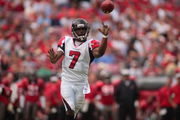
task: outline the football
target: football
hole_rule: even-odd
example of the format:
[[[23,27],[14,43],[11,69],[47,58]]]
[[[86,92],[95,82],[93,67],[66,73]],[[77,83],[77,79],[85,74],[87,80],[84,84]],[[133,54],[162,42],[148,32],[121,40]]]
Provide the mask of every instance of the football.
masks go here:
[[[101,7],[100,5],[102,11],[106,14],[111,13],[113,11],[114,7],[114,3],[110,0],[105,0],[101,3]]]

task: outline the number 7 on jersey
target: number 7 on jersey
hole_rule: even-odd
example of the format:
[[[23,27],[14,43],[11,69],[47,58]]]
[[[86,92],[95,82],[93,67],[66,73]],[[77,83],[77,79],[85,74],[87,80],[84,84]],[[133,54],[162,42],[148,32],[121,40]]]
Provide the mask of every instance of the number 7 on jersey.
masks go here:
[[[81,53],[80,52],[71,50],[69,53],[69,56],[74,56],[69,66],[69,68],[73,69],[75,66],[78,60]]]

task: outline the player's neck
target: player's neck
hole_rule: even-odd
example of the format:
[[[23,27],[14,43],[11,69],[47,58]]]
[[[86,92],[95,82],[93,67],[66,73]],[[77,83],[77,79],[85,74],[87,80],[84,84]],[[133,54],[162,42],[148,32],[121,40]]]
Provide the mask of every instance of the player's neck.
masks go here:
[[[75,46],[78,46],[82,44],[84,42],[75,40],[74,41]]]
[[[79,41],[75,41],[75,45],[78,46],[82,44],[83,43]]]

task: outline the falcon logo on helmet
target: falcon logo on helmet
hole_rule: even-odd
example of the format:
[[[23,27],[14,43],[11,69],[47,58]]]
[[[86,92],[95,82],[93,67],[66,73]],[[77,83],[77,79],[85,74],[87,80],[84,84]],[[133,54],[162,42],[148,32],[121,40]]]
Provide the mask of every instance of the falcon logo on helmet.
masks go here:
[[[89,25],[87,21],[81,18],[77,18],[79,19],[75,19],[72,23],[72,33],[74,38],[83,42],[85,42],[87,39],[89,33],[89,29],[90,29]]]

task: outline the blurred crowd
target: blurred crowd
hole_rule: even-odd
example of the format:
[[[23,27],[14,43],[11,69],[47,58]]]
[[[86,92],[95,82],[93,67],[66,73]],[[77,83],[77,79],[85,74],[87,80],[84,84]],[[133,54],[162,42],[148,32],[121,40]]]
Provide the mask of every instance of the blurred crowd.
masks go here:
[[[91,65],[90,72],[90,80],[95,86],[95,91],[103,86],[105,80],[99,80],[98,76],[100,71],[107,70],[111,73],[111,78],[112,86],[104,88],[106,92],[108,91],[113,96],[115,87],[121,79],[121,69],[128,69],[131,80],[135,80],[142,76],[146,77],[151,76],[169,76],[173,77],[180,72],[180,0],[113,0],[115,4],[115,8],[111,14],[104,14],[100,8],[101,0],[0,0],[0,85],[0,120],[4,120],[5,117],[8,120],[18,119],[31,120],[35,118],[38,120],[57,120],[65,119],[61,117],[64,112],[59,91],[60,81],[56,76],[60,76],[61,70],[61,60],[55,66],[48,61],[47,53],[48,49],[52,47],[56,50],[58,41],[63,35],[71,35],[71,24],[72,20],[78,17],[84,18],[90,23],[91,29],[89,38],[100,40],[102,36],[97,30],[101,25],[101,21],[107,24],[111,27],[108,44],[108,47],[104,56],[94,61]],[[152,91],[149,93],[145,91],[140,91],[140,98],[143,98],[141,103],[145,106],[150,105],[151,112],[143,113],[141,108],[137,107],[139,111],[136,116],[144,116],[143,120],[150,120],[149,115],[157,107],[152,107],[156,98],[157,92]],[[96,105],[87,103],[85,107],[83,107],[81,117],[96,114],[95,116],[100,115],[105,108],[101,104]],[[111,111],[117,111],[114,97],[112,101],[108,101],[113,110]],[[99,102],[101,97],[96,94],[88,96],[94,100],[96,97]],[[94,114],[96,107],[100,109]],[[88,114],[87,108],[92,109]],[[151,96],[148,100],[146,96]]]

